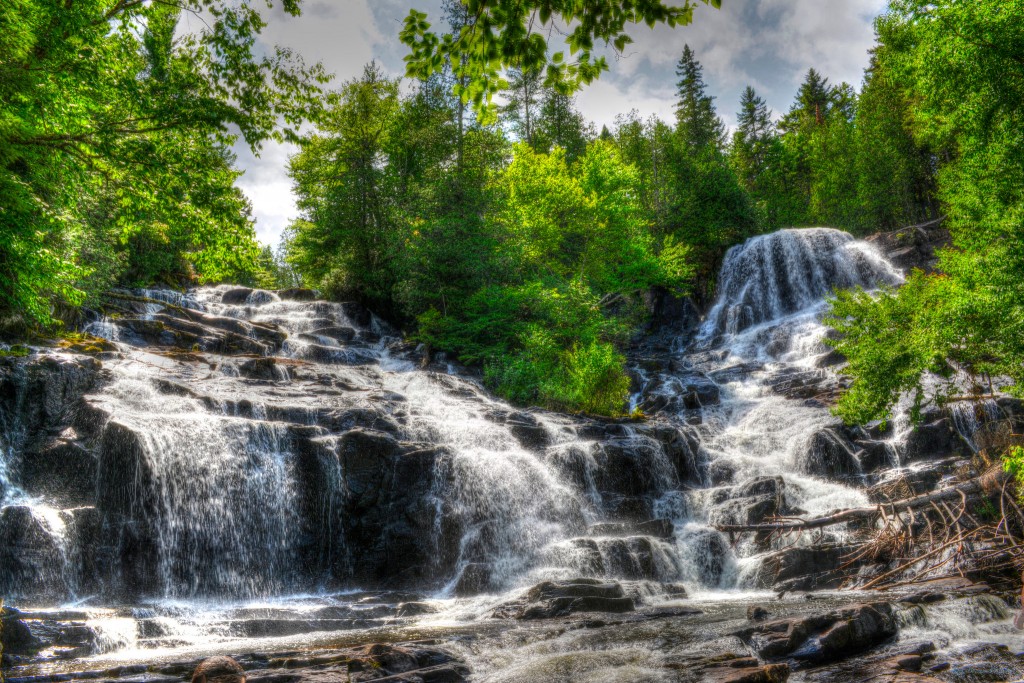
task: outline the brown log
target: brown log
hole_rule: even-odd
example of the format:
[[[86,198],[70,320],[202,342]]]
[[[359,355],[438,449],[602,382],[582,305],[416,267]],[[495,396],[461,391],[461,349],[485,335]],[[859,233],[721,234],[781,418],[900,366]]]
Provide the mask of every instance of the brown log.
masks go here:
[[[758,532],[791,531],[819,528],[851,521],[872,519],[881,515],[882,503],[871,507],[853,508],[839,511],[830,515],[804,520],[799,519],[748,525],[715,525],[716,530],[723,532]],[[934,503],[983,492],[992,485],[991,477],[1006,478],[1006,474],[1000,470],[996,472],[990,470],[983,475],[941,490],[891,503],[893,507],[913,509],[929,506]]]

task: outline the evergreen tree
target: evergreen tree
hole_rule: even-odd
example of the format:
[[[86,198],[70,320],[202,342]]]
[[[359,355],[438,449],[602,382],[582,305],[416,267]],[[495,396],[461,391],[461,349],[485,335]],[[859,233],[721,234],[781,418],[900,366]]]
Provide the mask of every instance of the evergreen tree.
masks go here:
[[[810,68],[798,91],[795,101],[790,110],[783,118],[779,127],[786,132],[794,132],[809,125],[823,125],[828,118],[836,102],[836,90],[829,85],[828,80],[817,72],[814,68]]]
[[[676,111],[677,131],[686,146],[695,151],[710,147],[721,148],[725,134],[724,125],[715,112],[713,97],[706,94],[701,65],[695,58],[693,51],[686,45],[676,68],[676,74],[678,78]]]
[[[383,163],[400,110],[398,81],[386,77],[377,64],[366,65],[361,77],[346,83],[336,95],[336,103],[324,116],[317,133],[305,140],[300,152],[290,160],[289,173],[294,182],[301,217],[293,227],[288,260],[310,283],[334,297],[354,297],[385,313],[393,311],[396,252],[401,243],[400,226],[395,219],[396,175],[393,167]]]
[[[513,133],[521,141],[533,147],[542,86],[542,79],[539,71],[525,71],[521,69],[511,69],[509,73],[507,95],[507,103],[500,109],[505,119],[510,125]]]
[[[740,110],[737,118],[738,126],[733,136],[730,154],[734,169],[746,190],[757,195],[758,181],[767,170],[768,157],[775,135],[775,130],[770,111],[762,98],[758,96],[752,87],[747,86],[741,97]]]
[[[890,230],[901,226],[923,222],[938,215],[938,208],[935,201],[935,155],[915,140],[911,128],[911,107],[909,99],[876,50],[865,76],[865,82],[859,98],[855,124],[857,133],[856,166],[858,200],[862,208],[863,227],[867,230]]]
[[[554,145],[565,149],[567,161],[573,162],[585,152],[588,140],[592,136],[582,115],[575,108],[574,96],[561,94],[552,88],[545,88],[541,97],[538,114],[535,124],[535,141],[534,148],[543,151],[550,151]]]

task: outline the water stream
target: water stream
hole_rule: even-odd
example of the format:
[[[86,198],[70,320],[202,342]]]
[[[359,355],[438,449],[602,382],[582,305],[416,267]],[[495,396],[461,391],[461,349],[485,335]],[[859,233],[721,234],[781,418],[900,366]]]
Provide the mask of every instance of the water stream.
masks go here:
[[[656,425],[596,422],[510,406],[486,393],[472,375],[421,368],[416,355],[383,321],[355,307],[220,286],[191,292],[141,291],[134,315],[97,320],[88,330],[117,344],[117,352],[104,361],[105,380],[87,397],[95,435],[80,438],[98,453],[94,503],[71,508],[20,487],[17,444],[0,442],[0,488],[5,518],[27,508],[60,552],[42,559],[64,565],[42,591],[29,570],[7,587],[15,604],[76,612],[94,633],[89,658],[115,662],[176,657],[265,646],[396,632],[412,636],[481,626],[493,606],[540,580],[588,576],[627,581],[648,604],[677,604],[681,588],[710,613],[735,611],[768,595],[756,580],[764,556],[779,549],[748,541],[735,547],[712,525],[752,515],[752,507],[768,504],[774,514],[817,514],[867,504],[859,455],[829,436],[838,425],[821,393],[837,387],[820,320],[828,293],[838,288],[899,284],[902,275],[872,247],[836,230],[809,228],[756,237],[730,251],[723,266],[719,297],[697,333],[679,340],[680,351],[661,368],[637,368],[647,388],[633,403],[661,406]],[[166,304],[245,339],[246,349],[164,352],[153,341],[170,328]],[[503,655],[500,647],[470,654],[492,680],[517,680],[510,656],[549,657],[562,643],[519,643],[519,655]],[[637,642],[604,650],[599,669],[642,670]],[[960,411],[956,426],[969,438],[980,423],[976,413]],[[838,531],[798,539],[803,544],[842,543]],[[97,556],[83,569],[82,550]]]

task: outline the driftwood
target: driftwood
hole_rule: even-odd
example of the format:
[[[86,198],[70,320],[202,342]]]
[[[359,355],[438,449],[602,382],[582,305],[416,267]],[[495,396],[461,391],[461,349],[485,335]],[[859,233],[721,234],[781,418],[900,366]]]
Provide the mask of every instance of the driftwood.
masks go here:
[[[777,532],[798,531],[825,527],[852,521],[873,519],[886,516],[885,509],[896,511],[906,511],[912,515],[913,510],[952,500],[963,499],[964,497],[1002,486],[1008,476],[1000,470],[991,470],[981,476],[970,480],[938,491],[898,501],[867,507],[846,509],[829,515],[805,520],[801,519],[783,519],[778,521],[745,525],[734,525],[724,524],[714,526],[718,531],[730,533],[761,532]]]

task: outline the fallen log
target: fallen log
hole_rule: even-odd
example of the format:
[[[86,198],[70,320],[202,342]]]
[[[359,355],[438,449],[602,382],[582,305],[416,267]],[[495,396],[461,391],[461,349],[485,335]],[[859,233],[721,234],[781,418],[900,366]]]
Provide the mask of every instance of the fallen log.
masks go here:
[[[953,486],[930,493],[888,503],[881,503],[874,506],[842,510],[829,515],[805,520],[799,519],[788,519],[780,521],[745,525],[723,524],[714,526],[718,531],[730,533],[795,531],[819,528],[857,520],[870,520],[884,515],[883,508],[911,511],[918,508],[931,506],[936,503],[984,492],[1002,486],[1008,475],[1000,468],[996,467],[977,477]]]

